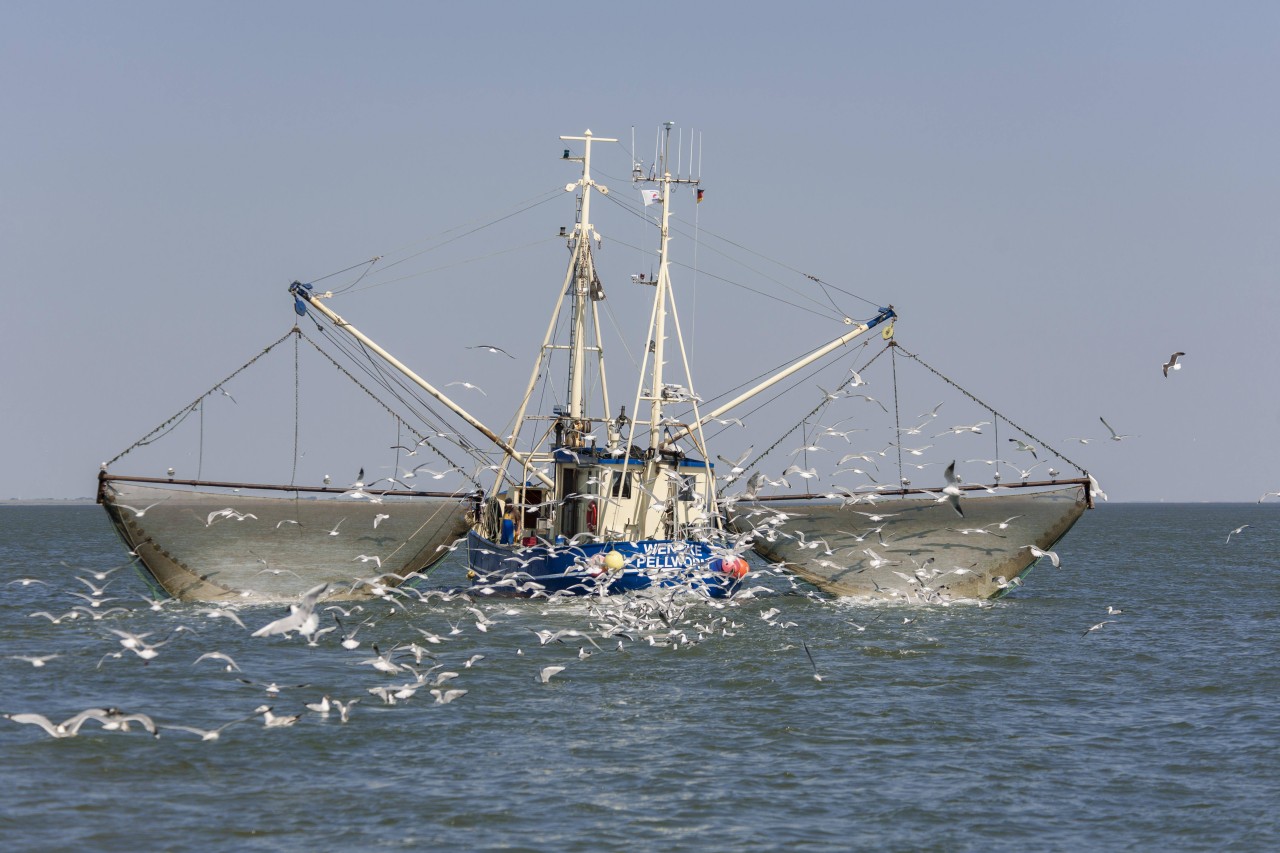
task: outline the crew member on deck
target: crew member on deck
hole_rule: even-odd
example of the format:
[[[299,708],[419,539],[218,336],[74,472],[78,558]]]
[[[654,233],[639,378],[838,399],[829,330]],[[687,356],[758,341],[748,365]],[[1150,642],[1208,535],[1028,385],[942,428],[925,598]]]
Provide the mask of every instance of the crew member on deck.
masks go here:
[[[515,509],[513,505],[509,505],[503,517],[501,525],[500,544],[507,545],[514,545],[516,532],[515,519]]]

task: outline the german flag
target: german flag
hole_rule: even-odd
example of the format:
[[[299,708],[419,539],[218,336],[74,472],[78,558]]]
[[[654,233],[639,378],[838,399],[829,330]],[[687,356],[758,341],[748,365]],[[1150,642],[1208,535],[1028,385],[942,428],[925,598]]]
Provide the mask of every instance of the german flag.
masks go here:
[[[702,199],[703,201],[704,190],[700,188],[696,190],[696,203],[701,203]]]

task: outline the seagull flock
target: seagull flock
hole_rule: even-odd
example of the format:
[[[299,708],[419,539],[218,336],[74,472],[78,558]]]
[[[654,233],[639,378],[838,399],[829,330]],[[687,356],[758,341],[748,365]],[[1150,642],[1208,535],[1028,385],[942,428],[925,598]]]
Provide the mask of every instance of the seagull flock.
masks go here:
[[[96,662],[95,670],[127,666],[165,668],[169,676],[221,680],[220,701],[207,703],[208,720],[173,719],[161,706],[123,709],[106,702],[78,710],[7,708],[0,717],[55,739],[82,737],[88,732],[137,733],[154,738],[183,737],[214,744],[244,725],[273,730],[303,725],[341,725],[362,719],[356,706],[465,705],[484,693],[486,664],[502,653],[523,661],[534,689],[554,690],[600,656],[677,653],[702,644],[724,642],[756,620],[790,640],[782,648],[804,653],[796,662],[817,684],[825,680],[819,648],[798,636],[780,606],[761,606],[790,595],[825,598],[801,586],[784,567],[753,569],[752,582],[729,599],[708,599],[693,589],[658,587],[622,596],[563,597],[510,579],[463,590],[419,589],[411,585],[372,585],[374,598],[358,603],[326,603],[333,587],[318,584],[267,620],[260,606],[203,606],[146,598],[138,602],[109,592],[124,565],[102,570],[78,569],[64,563],[58,577],[16,577],[5,584],[45,596],[47,609],[32,612],[51,648],[4,655],[2,660],[31,668],[32,677],[64,677],[77,660]],[[923,602],[936,578],[967,573],[966,566],[939,566],[932,557],[921,562],[894,551],[893,512],[851,509],[874,527],[846,533],[869,565],[902,567],[894,571]],[[345,660],[354,685],[339,699],[332,683],[320,688],[298,679],[293,668],[271,669],[280,643]],[[759,471],[749,477],[746,491],[728,500],[753,499],[764,485],[788,487],[787,475],[805,482],[820,475],[801,460],[833,450],[810,438],[789,454],[794,461],[777,480]],[[805,553],[840,557],[824,540],[786,531],[784,513],[771,513],[727,552],[744,553],[755,536],[792,538]],[[900,433],[938,438],[981,436],[989,420],[929,430],[942,405],[937,405]],[[965,505],[957,459],[947,464],[937,491],[924,490],[963,522]],[[888,450],[842,453],[836,471],[876,479],[864,469],[843,467],[854,460],[877,471]],[[1008,538],[1017,528],[1014,516],[987,525],[950,528],[962,536]],[[1082,638],[1116,632],[1125,610],[1108,605],[1104,618],[1082,630]],[[1007,438],[1012,454],[1030,456],[1037,465],[1018,471],[1023,480],[1044,461],[1029,437]],[[732,462],[726,459],[725,487],[752,472],[750,447]],[[257,520],[228,506],[202,519],[206,526]],[[854,430],[835,423],[813,432],[815,439],[849,442]],[[876,488],[834,492],[849,506],[875,503]],[[65,632],[93,640],[92,651],[69,651],[58,642]],[[1063,563],[1056,552],[1029,543],[1019,548],[1057,568]],[[378,502],[363,481],[363,470],[345,496]],[[1113,442],[1133,439],[1099,418]],[[1162,367],[1165,376],[1182,368],[1178,351]],[[1225,534],[1228,546],[1251,527],[1245,523]],[[139,518],[159,504],[123,508]],[[157,633],[154,611],[166,611],[165,630]],[[844,395],[878,403],[873,397],[823,391],[828,400]],[[995,579],[1002,590],[1019,585],[1017,577]],[[874,624],[889,628],[879,617],[854,628],[861,634]],[[932,445],[901,449],[909,456],[920,456]],[[530,628],[530,619],[545,619],[555,627]],[[867,385],[856,371],[847,388]],[[965,464],[998,464],[999,460],[969,459]],[[375,555],[361,555],[356,561],[382,563]],[[1280,492],[1265,492],[1258,502],[1280,497]],[[343,518],[327,533],[340,536]],[[235,646],[211,647],[216,637]],[[565,618],[577,620],[575,627],[562,627]]]
[[[49,601],[49,610],[32,613],[29,618],[47,618],[47,628],[38,630],[56,650],[2,656],[0,665],[28,666],[62,681],[78,661],[93,664],[92,671],[128,666],[154,669],[160,685],[173,678],[220,685],[197,720],[164,712],[161,689],[153,706],[122,708],[107,703],[60,713],[54,708],[2,708],[14,700],[0,698],[3,719],[59,739],[106,732],[144,734],[153,738],[181,738],[207,743],[224,741],[245,725],[274,730],[301,725],[339,725],[363,719],[356,706],[461,706],[485,690],[485,669],[498,653],[528,664],[528,679],[543,689],[555,689],[595,656],[678,653],[704,643],[721,642],[743,628],[759,600],[784,594],[763,584],[743,590],[730,600],[708,599],[694,587],[657,588],[628,595],[587,598],[529,590],[517,601],[502,584],[462,590],[383,587],[375,597],[361,602],[326,603],[335,586],[319,584],[268,618],[263,605],[211,605],[127,597],[114,574],[127,564],[104,571],[102,581],[69,566],[57,576],[14,579],[8,583]],[[346,695],[337,694],[332,677],[323,689],[300,677],[295,655],[280,656],[281,643],[308,654],[335,656],[349,673]],[[91,588],[90,600],[54,617],[59,601],[84,595],[67,585]],[[795,580],[766,568],[756,575],[786,577],[795,591]],[[79,677],[81,693],[91,690],[89,678]],[[333,658],[324,658],[320,668],[332,673]],[[529,621],[547,619],[547,628],[532,628]],[[50,690],[49,705],[54,705],[62,691]],[[292,661],[288,666],[272,664],[284,657]],[[125,606],[106,607],[108,600]]]

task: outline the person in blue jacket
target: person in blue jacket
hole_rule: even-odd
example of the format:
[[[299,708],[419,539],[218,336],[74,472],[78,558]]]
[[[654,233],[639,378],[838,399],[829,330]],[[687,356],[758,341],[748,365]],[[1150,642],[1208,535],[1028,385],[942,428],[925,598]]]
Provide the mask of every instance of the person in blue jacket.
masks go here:
[[[514,544],[515,538],[515,512],[514,507],[508,507],[502,520],[501,529],[500,540],[499,544],[508,545]]]

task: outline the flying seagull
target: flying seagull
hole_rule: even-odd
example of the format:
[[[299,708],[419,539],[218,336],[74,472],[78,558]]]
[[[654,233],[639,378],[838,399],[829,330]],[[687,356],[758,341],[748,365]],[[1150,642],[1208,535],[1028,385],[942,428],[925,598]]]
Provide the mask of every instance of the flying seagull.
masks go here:
[[[1168,362],[1164,363],[1162,366],[1164,376],[1167,377],[1171,369],[1176,371],[1181,369],[1181,364],[1177,364],[1179,357],[1186,355],[1184,352],[1179,351],[1173,353],[1170,357]]]
[[[1120,441],[1131,436],[1124,434],[1119,434],[1106,422],[1104,418],[1100,417],[1100,421],[1104,424],[1111,434],[1110,438],[1114,441]]]
[[[965,517],[960,505],[960,499],[962,492],[959,488],[961,481],[955,470],[956,461],[953,461],[944,472],[946,483],[942,491],[945,498],[960,517]]]
[[[483,395],[487,396],[486,392],[481,388],[479,386],[466,381],[454,381],[446,383],[446,387],[455,385],[459,385],[467,389],[479,391]]]
[[[502,354],[512,359],[516,358],[500,347],[493,345],[482,344],[465,347],[468,349],[483,349],[491,353],[498,354]]]
[[[1016,438],[1009,438],[1008,441],[1016,443],[1018,445],[1017,450],[1031,453],[1034,458],[1038,459],[1036,452],[1036,447],[1026,442]]]

